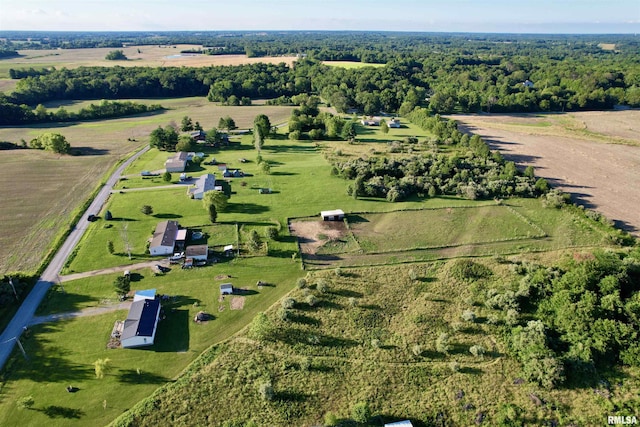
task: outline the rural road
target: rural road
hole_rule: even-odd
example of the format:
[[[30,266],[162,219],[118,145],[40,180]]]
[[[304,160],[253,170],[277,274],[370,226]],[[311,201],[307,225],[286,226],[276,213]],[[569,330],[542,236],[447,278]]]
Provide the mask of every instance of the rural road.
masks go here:
[[[114,186],[118,181],[124,169],[139,157],[148,151],[150,147],[146,146],[123,162],[113,173],[99,192],[49,264],[10,322],[0,336],[0,369],[4,366],[24,328],[29,325],[37,308],[51,286],[58,280],[60,272],[65,262],[87,229],[89,223],[87,219],[89,214],[97,214],[105,204]]]

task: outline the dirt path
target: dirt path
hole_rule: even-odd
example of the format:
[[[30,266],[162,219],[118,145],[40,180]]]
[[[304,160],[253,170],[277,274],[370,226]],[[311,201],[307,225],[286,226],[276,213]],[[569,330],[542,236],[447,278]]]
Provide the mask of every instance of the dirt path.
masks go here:
[[[125,270],[133,271],[152,267],[155,265],[160,265],[164,267],[169,267],[169,263],[166,258],[156,260],[148,261],[135,264],[119,266],[85,272],[61,276],[59,278],[61,282],[65,282],[90,277],[127,271]]]
[[[85,308],[85,309],[73,312],[59,313],[42,316],[34,316],[29,325],[34,325],[62,320],[73,319],[71,318],[93,316],[115,311],[120,310],[127,310],[130,308],[132,301],[126,301],[121,303],[106,306]]]
[[[640,237],[640,147],[620,144],[620,136],[628,138],[635,131],[635,142],[640,143],[640,110],[624,112],[574,113],[568,116],[556,115],[545,116],[535,115],[464,115],[451,117],[460,122],[460,129],[481,135],[493,149],[499,149],[506,158],[523,167],[530,165],[535,167],[536,175],[546,178],[552,185],[572,194],[573,200],[580,205],[597,210],[616,222],[618,226]],[[575,123],[582,124],[576,128]]]

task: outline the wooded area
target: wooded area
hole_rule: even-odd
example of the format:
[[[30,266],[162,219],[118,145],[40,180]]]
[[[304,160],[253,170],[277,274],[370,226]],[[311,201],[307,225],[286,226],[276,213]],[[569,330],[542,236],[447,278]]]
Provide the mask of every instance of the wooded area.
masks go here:
[[[0,108],[5,124],[27,123],[34,120],[31,110],[36,104],[51,100],[207,96],[210,101],[227,102],[229,98],[246,99],[288,97],[308,93],[317,95],[341,112],[356,109],[365,113],[394,112],[405,115],[418,106],[428,108],[430,113],[475,112],[520,112],[610,109],[617,105],[640,107],[640,63],[637,55],[638,43],[632,36],[611,36],[605,40],[615,43],[615,50],[604,50],[597,45],[605,39],[601,36],[463,35],[459,34],[441,35],[366,33],[269,34],[261,37],[235,36],[227,38],[173,32],[165,41],[203,43],[202,53],[244,53],[250,56],[297,54],[301,57],[294,66],[262,64],[194,68],[104,67],[84,67],[76,69],[11,69],[10,76],[20,80],[13,94],[0,97]],[[143,33],[136,38],[92,33],[92,37],[74,37],[61,47],[98,46],[148,42]],[[321,62],[327,60],[350,60],[364,63],[360,68],[329,67]],[[30,43],[9,40],[1,46],[7,51],[34,46]],[[54,37],[39,46],[56,47]],[[385,63],[385,67],[365,67],[366,63]]]

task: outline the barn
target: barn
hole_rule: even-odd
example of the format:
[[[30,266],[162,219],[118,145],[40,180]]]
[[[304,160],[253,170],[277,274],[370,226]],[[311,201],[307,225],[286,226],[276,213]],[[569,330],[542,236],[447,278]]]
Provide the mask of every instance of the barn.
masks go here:
[[[120,339],[122,348],[132,348],[153,345],[159,319],[161,306],[159,299],[148,299],[144,298],[132,303],[127,318],[124,322],[124,324]]]
[[[339,209],[335,209],[337,210],[321,211],[321,216],[324,222],[325,221],[339,221],[343,220],[345,215],[343,211]]]

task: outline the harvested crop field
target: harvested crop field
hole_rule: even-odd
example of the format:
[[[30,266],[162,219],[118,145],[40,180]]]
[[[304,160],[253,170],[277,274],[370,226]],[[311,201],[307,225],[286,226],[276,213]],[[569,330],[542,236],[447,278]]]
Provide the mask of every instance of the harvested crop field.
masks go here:
[[[128,59],[121,61],[105,60],[105,56],[115,48],[98,48],[43,50],[22,50],[18,52],[21,56],[4,60],[0,69],[0,75],[8,76],[8,68],[19,68],[62,66],[69,68],[76,68],[82,66],[138,66],[161,67],[192,67],[238,65],[257,63],[286,63],[290,65],[295,61],[296,57],[287,56],[277,57],[264,57],[250,58],[245,55],[222,55],[180,54],[181,51],[202,48],[198,45],[178,45],[174,46],[129,46],[121,48]]]
[[[625,111],[591,112],[538,115],[529,114],[509,115],[462,115],[452,117],[460,123],[460,129],[481,135],[493,149],[499,149],[507,159],[515,161],[520,167],[535,166],[536,175],[545,178],[554,186],[572,194],[573,199],[576,203],[601,212],[618,225],[637,236],[640,235],[640,138],[640,109]]]

